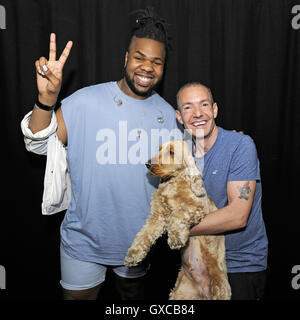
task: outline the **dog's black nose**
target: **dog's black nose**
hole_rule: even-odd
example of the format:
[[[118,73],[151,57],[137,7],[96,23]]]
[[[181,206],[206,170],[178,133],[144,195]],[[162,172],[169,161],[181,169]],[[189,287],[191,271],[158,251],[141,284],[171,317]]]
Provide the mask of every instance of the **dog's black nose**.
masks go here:
[[[150,164],[152,163],[146,162],[145,164],[148,169],[150,169],[152,165]]]

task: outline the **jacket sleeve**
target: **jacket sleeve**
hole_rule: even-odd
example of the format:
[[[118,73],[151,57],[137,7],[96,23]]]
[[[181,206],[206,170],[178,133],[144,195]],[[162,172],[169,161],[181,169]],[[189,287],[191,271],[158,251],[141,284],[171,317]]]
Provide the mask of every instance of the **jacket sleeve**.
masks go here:
[[[50,215],[67,209],[71,200],[71,183],[68,165],[66,148],[60,141],[55,133],[48,138],[47,149],[47,158],[45,174],[44,181],[44,187],[42,207],[42,215]]]
[[[51,121],[48,127],[34,134],[32,132],[29,128],[29,123],[32,112],[31,110],[30,112],[26,114],[21,122],[21,129],[23,133],[24,137],[25,146],[28,151],[31,152],[41,155],[47,155],[47,145],[49,137],[56,132],[57,128],[57,121],[55,112],[52,113],[52,116]]]

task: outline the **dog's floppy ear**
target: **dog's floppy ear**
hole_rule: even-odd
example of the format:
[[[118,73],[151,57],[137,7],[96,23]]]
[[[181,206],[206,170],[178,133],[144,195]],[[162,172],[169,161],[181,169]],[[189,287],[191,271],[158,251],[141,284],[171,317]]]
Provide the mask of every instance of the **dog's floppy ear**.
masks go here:
[[[186,168],[186,172],[188,177],[189,177],[191,189],[194,194],[198,197],[203,197],[207,194],[203,186],[202,178],[200,173],[196,165],[193,157],[189,149],[188,145],[184,142],[184,148],[183,153],[184,151],[183,160],[184,164]]]
[[[193,157],[190,151],[189,147],[186,142],[183,141],[182,146],[182,157],[184,166],[189,170],[191,176],[192,175],[197,175],[199,174],[199,170],[198,170]]]

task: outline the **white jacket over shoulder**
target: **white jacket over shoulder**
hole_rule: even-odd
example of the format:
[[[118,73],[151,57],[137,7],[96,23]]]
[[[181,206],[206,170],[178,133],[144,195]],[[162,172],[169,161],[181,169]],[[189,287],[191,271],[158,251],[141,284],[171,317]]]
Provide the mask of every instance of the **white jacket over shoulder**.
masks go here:
[[[49,215],[62,211],[68,208],[71,198],[71,183],[68,165],[66,148],[65,147],[58,138],[56,133],[57,127],[57,121],[55,113],[53,111],[51,121],[48,127],[34,134],[31,131],[28,127],[32,111],[25,115],[21,123],[21,127],[24,137],[25,146],[28,151],[41,155],[46,155],[47,157],[46,167],[44,179],[44,186],[42,206],[42,214]]]

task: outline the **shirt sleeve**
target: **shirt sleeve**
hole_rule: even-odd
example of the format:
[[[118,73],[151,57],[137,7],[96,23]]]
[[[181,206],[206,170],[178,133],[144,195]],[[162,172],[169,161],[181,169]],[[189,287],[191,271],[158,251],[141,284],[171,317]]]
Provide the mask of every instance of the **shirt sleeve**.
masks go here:
[[[260,180],[260,176],[259,161],[257,155],[256,147],[253,140],[248,135],[243,135],[243,136],[238,145],[233,153],[229,172],[228,181],[237,181],[256,180]]]

